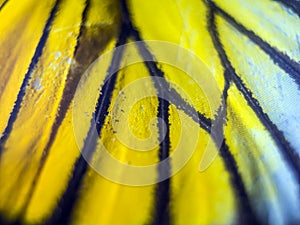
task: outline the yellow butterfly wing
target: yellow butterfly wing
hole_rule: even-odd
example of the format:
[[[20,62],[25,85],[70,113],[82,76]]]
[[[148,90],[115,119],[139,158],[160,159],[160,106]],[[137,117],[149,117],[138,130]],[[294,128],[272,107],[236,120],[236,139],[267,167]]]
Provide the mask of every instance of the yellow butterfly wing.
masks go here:
[[[98,1],[94,0],[80,1],[63,0],[38,2],[9,0],[0,2],[0,66],[1,70],[0,99],[0,129],[2,133],[0,147],[0,224],[169,224],[284,224],[299,223],[300,198],[299,183],[300,179],[299,140],[297,133],[300,123],[298,104],[299,94],[299,6],[297,2],[281,1],[169,1]],[[211,72],[195,75],[194,80],[209,73],[224,97],[217,96],[211,105],[202,89],[182,70],[160,62],[148,62],[146,58],[173,57],[172,52],[157,48],[149,42],[135,42],[148,40],[164,41],[188,50],[202,61],[202,70]],[[200,163],[208,152],[219,153],[205,171],[199,171]],[[139,168],[154,165],[169,158],[164,167],[155,166],[146,173],[136,174],[129,169],[135,166]],[[157,144],[148,151],[136,151],[138,145],[149,138]],[[225,139],[219,145],[209,129],[217,125]],[[179,50],[175,58],[189,69],[190,63]],[[120,163],[115,166],[103,152],[103,147]],[[189,152],[191,157],[183,168],[175,171]],[[106,53],[127,43],[126,47],[104,57]],[[140,62],[125,67],[118,71],[119,67],[127,64],[131,59]],[[131,106],[136,101],[137,96],[147,96]],[[166,126],[162,126],[158,117],[164,120]],[[133,186],[125,182],[139,182]],[[161,98],[170,96],[169,102]],[[107,174],[116,179],[107,179]]]

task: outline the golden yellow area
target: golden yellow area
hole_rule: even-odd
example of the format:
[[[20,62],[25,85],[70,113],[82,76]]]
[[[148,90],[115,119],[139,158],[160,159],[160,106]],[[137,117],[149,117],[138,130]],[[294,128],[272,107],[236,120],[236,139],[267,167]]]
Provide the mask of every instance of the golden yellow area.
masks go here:
[[[189,118],[184,119],[184,123],[189,122],[182,128],[182,132],[178,131],[180,124],[180,118],[176,115],[174,107],[171,107],[171,114],[170,119],[171,127],[171,138],[172,150],[179,146],[182,149],[183,153],[192,149],[193,153],[192,157],[187,163],[176,175],[171,178],[171,214],[173,217],[174,224],[182,225],[205,224],[231,224],[236,218],[235,209],[236,211],[236,204],[233,191],[231,187],[229,175],[220,156],[217,156],[211,165],[205,171],[199,172],[200,164],[204,151],[210,150],[208,145],[209,135]],[[176,167],[177,162],[172,160],[172,168]],[[193,144],[193,140],[197,140],[196,146]]]
[[[83,224],[90,225],[99,224],[103,225],[114,224],[118,225],[129,224],[138,225],[147,223],[147,221],[151,220],[151,211],[153,204],[154,188],[153,186],[135,187],[128,186],[114,183],[103,178],[93,171],[90,171],[87,176],[85,182],[85,189],[80,193],[82,194],[78,205],[77,205],[75,214],[73,217],[73,224]]]
[[[52,147],[39,179],[33,195],[25,215],[25,221],[32,223],[36,223],[40,221],[46,217],[50,215],[55,206],[67,183],[74,164],[76,159],[80,153],[75,140],[71,124],[72,122],[72,116],[70,108],[58,132],[58,136],[55,141]]]

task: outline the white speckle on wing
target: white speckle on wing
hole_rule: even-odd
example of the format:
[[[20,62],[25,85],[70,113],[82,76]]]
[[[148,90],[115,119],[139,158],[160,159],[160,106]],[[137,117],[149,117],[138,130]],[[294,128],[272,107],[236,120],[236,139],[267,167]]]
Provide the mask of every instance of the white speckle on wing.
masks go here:
[[[55,60],[56,60],[61,56],[61,52],[56,52],[55,55]]]
[[[67,58],[67,63],[70,64],[73,62],[72,58],[67,57],[69,58]]]
[[[41,90],[43,87],[41,84],[41,78],[35,78],[34,82],[33,83],[33,88],[37,91]]]

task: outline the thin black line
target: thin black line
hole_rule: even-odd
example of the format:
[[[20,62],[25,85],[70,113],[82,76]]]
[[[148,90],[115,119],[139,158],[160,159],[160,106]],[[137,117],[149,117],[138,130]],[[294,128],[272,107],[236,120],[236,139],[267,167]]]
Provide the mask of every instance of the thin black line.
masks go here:
[[[209,132],[211,127],[211,120],[200,113],[192,106],[183,99],[177,92],[174,88],[170,87],[170,85],[165,79],[161,79],[158,81],[155,79],[153,79],[159,96],[166,96],[172,103],[178,107],[188,115],[196,122],[199,123],[200,127]],[[144,62],[149,72],[152,77],[160,77],[164,78],[164,73],[158,67],[156,61],[153,56],[150,52],[140,36],[139,32],[136,29],[132,24],[127,6],[125,0],[121,0],[123,10],[125,17],[124,21],[126,21],[128,27],[128,31],[134,39],[134,40],[138,42],[137,45],[139,51],[141,55],[145,60]]]
[[[214,15],[212,15],[210,28],[210,32],[216,49],[217,49],[223,65],[228,71],[228,76],[234,82],[239,90],[244,96],[248,104],[254,111],[259,119],[268,131],[275,142],[278,145],[282,155],[284,156],[284,158],[294,170],[297,178],[298,183],[300,183],[300,160],[299,156],[296,151],[292,148],[290,144],[285,138],[283,134],[277,127],[270,119],[268,115],[264,113],[262,108],[257,100],[253,96],[252,92],[246,87],[241,79],[236,73],[229,60],[222,46],[215,23]]]
[[[251,206],[249,198],[246,192],[246,189],[240,174],[239,175],[237,164],[226,143],[224,139],[221,147],[219,151],[222,158],[223,158],[225,165],[227,169],[230,173],[231,182],[234,188],[235,192],[238,197],[240,209],[241,212],[239,220],[239,224],[246,224],[253,225],[260,224],[260,223],[253,210],[252,206]]]
[[[36,48],[36,50],[29,66],[27,73],[26,73],[24,78],[19,92],[12,111],[9,118],[8,123],[0,139],[0,157],[3,152],[5,142],[6,142],[16,120],[20,110],[22,102],[26,92],[26,89],[28,85],[31,78],[32,73],[43,51],[46,42],[50,32],[50,29],[60,2],[62,0],[57,0],[52,10],[44,28],[43,33]]]
[[[9,1],[10,0],[6,0],[3,2],[2,3],[0,7],[0,12],[4,7]]]
[[[248,225],[256,224],[260,224],[260,222],[255,214],[254,210],[251,205],[249,197],[246,192],[246,188],[244,184],[241,176],[239,173],[238,167],[233,155],[230,151],[228,146],[226,143],[226,139],[224,139],[220,148],[220,154],[224,161],[226,168],[230,171],[231,177],[231,182],[239,198],[239,202],[238,203],[241,208],[240,213],[238,220],[240,224],[250,224]],[[218,134],[217,138],[222,138],[219,136],[224,134],[224,126],[226,122],[225,119],[227,115],[226,101],[228,100],[228,91],[231,86],[232,81],[230,80],[231,76],[230,75],[230,71],[226,69],[224,72],[225,82],[223,93],[223,97],[225,100],[219,110],[217,118],[217,122],[213,123],[219,128],[213,130],[217,130]]]
[[[199,123],[200,127],[209,132],[211,127],[211,120],[200,113],[180,96],[174,88],[170,87],[170,85],[167,81],[163,80],[159,80],[159,83],[155,78],[154,80],[156,87],[160,94],[168,97],[172,103],[181,109],[195,121]],[[137,43],[138,49],[140,53],[145,60],[144,62],[149,72],[152,77],[164,77],[164,73],[158,68],[156,61],[141,38],[139,33],[131,23],[130,15],[125,0],[121,0],[122,5],[124,13],[126,16],[125,20],[128,26],[128,31],[134,39]]]
[[[296,13],[300,18],[300,2],[297,0],[273,0],[281,3],[284,5],[294,11],[294,13]]]
[[[154,84],[159,96],[166,98],[164,99],[159,99],[158,116],[162,118],[165,122],[168,127],[167,128],[165,139],[160,143],[159,159],[162,160],[166,159],[169,155],[170,146],[169,131],[169,116],[168,111],[169,103],[165,99],[173,99],[173,104],[181,106],[181,109],[189,115],[196,121],[198,122],[197,117],[202,117],[200,121],[202,127],[206,127],[206,129],[210,129],[210,121],[203,116],[199,113],[191,106],[185,102],[177,92],[173,89],[170,90],[169,85],[165,80],[161,80],[153,79]],[[170,221],[171,219],[169,206],[170,198],[170,179],[167,179],[159,183],[158,183],[156,191],[156,199],[154,209],[155,209],[151,224],[156,225],[167,225],[171,223]],[[163,77],[163,72],[159,69],[154,61],[145,61],[144,63],[152,77]],[[171,167],[169,160],[169,168],[165,167],[166,165],[162,168],[158,166],[158,171],[159,177],[165,177],[170,176],[166,173],[170,173]],[[140,54],[146,58],[144,53],[150,53],[145,46],[139,46]],[[160,127],[159,131],[161,135],[165,131]],[[169,92],[165,90],[171,91]]]
[[[226,102],[228,95],[228,91],[230,87],[231,83],[231,81],[225,78],[224,87],[222,94],[221,104],[217,112],[217,114],[214,121],[212,125],[211,134],[212,137],[216,144],[221,144],[220,141],[224,139],[224,129],[223,129],[226,122],[227,111]],[[226,77],[228,72],[226,69],[223,76]]]
[[[75,162],[73,171],[67,187],[65,191],[58,202],[56,207],[53,212],[51,216],[48,220],[44,222],[44,224],[49,225],[64,225],[69,224],[71,215],[74,208],[79,195],[79,191],[82,183],[83,182],[83,178],[86,173],[88,166],[87,162],[86,161],[82,155],[80,155],[80,156],[76,162]]]
[[[259,224],[258,220],[250,203],[250,200],[247,194],[246,189],[243,182],[238,170],[235,159],[229,150],[224,140],[220,150],[220,154],[223,159],[227,169],[231,176],[231,182],[238,197],[240,208],[240,218],[244,225],[247,221],[247,224]],[[209,9],[208,18],[208,22],[207,26],[211,36],[216,49],[217,49],[218,53],[225,70],[224,75],[228,88],[230,83],[231,76],[230,76],[233,69],[228,59],[227,58],[219,40],[218,35],[216,28],[215,21],[215,15],[213,10],[208,4],[208,11]],[[227,92],[226,95],[227,97]]]
[[[275,64],[276,64],[283,70],[300,86],[300,65],[296,62],[292,60],[289,56],[281,52],[262,39],[261,37],[257,36],[254,32],[249,30],[241,24],[237,22],[234,18],[220,8],[215,4],[211,3],[212,7],[224,18],[233,26],[240,32],[246,36],[261,48],[272,60]]]
[[[246,192],[246,189],[239,171],[234,157],[229,150],[228,146],[226,143],[226,139],[223,139],[222,145],[220,147],[219,151],[222,158],[225,164],[225,166],[230,173],[231,182],[234,188],[239,200],[240,211],[239,220],[239,224],[260,224],[257,217],[255,216],[253,208],[251,206],[249,198]],[[219,108],[216,120],[213,124],[213,126],[218,126],[212,129],[217,132],[216,134],[212,133],[212,136],[216,143],[222,138],[224,138],[223,134],[224,132],[224,126],[226,122],[226,118],[227,112],[226,103],[228,96],[228,91],[232,83],[228,74],[231,73],[227,70],[224,71],[225,83],[223,93],[224,100],[220,108]]]
[[[170,160],[168,159],[169,155],[170,151],[170,133],[169,128],[170,130],[169,117],[169,102],[162,98],[159,98],[158,117],[160,118],[165,122],[166,126],[159,124],[159,130],[160,140],[164,140],[160,144],[159,156],[159,160],[162,161],[167,159],[167,164],[159,164],[157,170],[158,170],[159,178],[161,179],[166,177],[170,177],[171,167]],[[156,191],[156,199],[154,209],[154,213],[153,218],[151,224],[156,225],[170,225],[170,212],[169,208],[170,196],[170,178],[166,179],[157,184]]]
[[[76,87],[79,81],[81,76],[80,75],[82,74],[76,74],[73,79],[71,79],[72,75],[72,73],[71,69],[70,69],[67,76],[67,80],[63,91],[62,99],[59,104],[59,113],[57,113],[54,123],[52,127],[50,137],[43,154],[46,158],[47,157],[49,149],[50,149],[54,141],[59,128],[63,121],[71,103],[75,92],[76,91]],[[76,56],[78,50],[80,45],[80,40],[84,32],[88,11],[90,4],[90,0],[86,0],[85,3],[84,9],[82,13],[82,17],[80,29],[79,33],[76,39],[77,43],[74,50],[73,56]]]
[[[190,105],[179,95],[175,89],[171,88],[168,82],[164,80],[153,79],[154,84],[157,90],[159,96],[164,96],[168,99],[175,105],[182,110],[188,115],[195,121],[205,130],[210,133],[211,124],[211,120],[207,118],[203,115],[198,112],[194,107]],[[155,209],[153,218],[151,224],[171,224],[170,218],[171,219],[169,206],[170,198],[170,179],[168,179],[158,184],[156,191],[156,200],[154,209]],[[126,15],[128,26],[131,30],[131,34],[136,41],[138,41],[137,46],[140,53],[144,59],[144,63],[152,77],[164,77],[164,73],[159,69],[152,55],[143,42],[138,31],[134,28],[131,22],[130,17],[125,1],[122,1],[124,14]],[[167,140],[166,138],[161,144],[160,149],[160,159],[165,158],[169,154],[170,144],[169,136]],[[169,171],[164,170],[167,168],[158,168],[159,176],[164,176],[166,172],[171,172],[169,167]],[[161,101],[160,102],[160,107],[166,107],[167,104]],[[167,119],[168,115],[161,115]],[[164,109],[165,113],[168,113],[167,109]],[[159,112],[160,115],[164,112]]]
[[[46,149],[50,148],[54,141],[59,128],[64,119],[67,112],[74,97],[76,90],[78,84],[82,75],[91,63],[97,58],[99,53],[103,47],[103,44],[98,47],[98,43],[92,42],[89,40],[89,37],[86,37],[86,22],[91,2],[90,0],[86,0],[86,6],[83,12],[82,16],[82,20],[80,29],[79,34],[77,37],[77,44],[75,48],[74,56],[76,63],[73,69],[72,65],[67,76],[67,79],[63,93],[63,97],[59,105],[59,113],[58,113],[53,126],[52,129],[49,142],[47,145]],[[90,49],[85,46],[86,41],[89,45],[93,44]],[[87,51],[91,51],[87,58],[86,54]]]
[[[85,7],[83,11],[82,16],[80,27],[79,34],[76,39],[77,43],[75,47],[74,54],[73,53],[74,57],[78,51],[79,48],[81,44],[80,41],[80,39],[83,35],[86,24],[88,12],[90,7],[91,1],[92,0],[86,0],[85,3]]]
[[[157,169],[159,178],[170,177],[170,173],[171,167],[170,162],[168,159],[169,155],[170,147],[170,136],[169,111],[169,102],[164,99],[168,99],[165,90],[168,90],[161,83],[156,81],[156,79],[153,79],[158,93],[159,98],[158,115],[164,122],[166,126],[158,122],[160,140],[164,140],[160,142],[159,157],[159,161],[167,160],[167,164],[159,164]],[[170,211],[169,207],[170,199],[170,180],[169,178],[157,184],[155,198],[154,214],[152,219],[151,224],[156,225],[170,225]],[[126,22],[128,26],[129,31],[136,41],[141,41],[138,31],[134,29],[131,20],[129,12],[125,1],[121,1],[121,6],[123,17]],[[163,72],[159,70],[155,62],[144,61],[144,63],[148,69],[149,72],[152,77],[158,76],[163,77]],[[146,55],[151,57],[151,54],[145,46],[138,46],[140,54],[145,58],[147,58]],[[174,92],[176,90],[171,90]]]
[[[99,134],[100,134],[101,128],[103,127],[105,120],[107,114],[108,116],[108,111],[111,101],[112,94],[115,87],[118,72],[113,73],[110,77],[110,71],[117,71],[120,65],[121,60],[124,52],[124,48],[120,48],[120,51],[117,51],[114,53],[110,68],[109,69],[108,75],[109,77],[104,84],[102,88],[101,94],[97,102],[97,105],[95,111],[95,116],[94,116],[96,123],[96,129]],[[125,44],[128,37],[127,26],[123,24],[121,36],[116,46],[116,47],[121,46]]]
[[[185,112],[189,116],[196,122],[199,123],[200,127],[209,132],[211,128],[211,120],[200,113],[192,106],[183,99],[180,95],[174,88],[170,87],[170,84],[164,79],[156,80],[158,79],[153,79],[159,95],[165,95],[169,101],[181,110]],[[146,59],[152,59],[152,61],[145,61],[144,63],[152,77],[164,77],[164,73],[159,69],[153,57],[143,42],[139,42],[138,47],[140,54]],[[132,28],[132,34],[136,41],[142,41],[139,35],[138,31]]]
[[[24,217],[31,200],[39,178],[42,171],[44,167],[46,159],[47,159],[51,148],[53,144],[60,125],[65,117],[68,107],[69,109],[69,104],[64,104],[60,103],[60,111],[56,116],[55,121],[53,125],[51,130],[50,137],[43,151],[42,157],[41,157],[40,161],[39,166],[35,175],[32,182],[29,193],[26,200],[24,204],[24,209],[20,211],[24,212],[23,213],[20,217]],[[82,13],[82,20],[80,29],[79,33],[77,37],[77,44],[74,51],[73,55],[77,54],[76,53],[76,48],[79,44],[79,38],[81,37],[83,28],[85,23],[89,6],[90,2],[90,0],[86,0],[83,12]],[[65,106],[68,105],[67,107]]]
[[[117,74],[113,74],[109,80],[105,84],[102,89],[102,93],[98,99],[98,103],[95,110],[95,122],[93,118],[91,124],[97,123],[97,132],[94,132],[92,125],[86,138],[82,152],[83,152],[75,163],[71,178],[69,181],[66,189],[58,203],[51,217],[47,220],[46,224],[53,225],[51,224],[61,225],[68,224],[70,221],[72,212],[76,204],[83,181],[88,168],[87,157],[90,158],[94,151],[96,145],[95,141],[99,139],[98,138],[102,127],[103,127],[110,103],[115,84]],[[109,70],[110,71],[115,71],[119,66],[123,54],[122,50],[114,53],[111,65],[108,70],[108,74],[110,74]],[[126,25],[123,24],[116,46],[117,47],[125,44],[128,36]]]

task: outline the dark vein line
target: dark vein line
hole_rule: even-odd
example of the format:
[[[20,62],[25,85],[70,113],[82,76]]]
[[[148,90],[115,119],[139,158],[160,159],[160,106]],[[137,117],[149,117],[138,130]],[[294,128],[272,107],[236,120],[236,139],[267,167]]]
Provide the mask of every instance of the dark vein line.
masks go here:
[[[211,120],[200,113],[192,106],[182,98],[176,90],[170,86],[169,82],[164,79],[162,80],[153,79],[159,95],[163,95],[167,97],[170,101],[174,105],[182,110],[196,122],[199,123],[200,127],[209,132],[211,128]],[[156,61],[150,52],[142,41],[141,37],[136,29],[132,28],[132,34],[136,41],[140,41],[137,43],[139,50],[140,54],[146,59],[153,59],[150,61],[143,61],[149,71],[152,77],[164,77],[164,73],[158,67]]]
[[[22,102],[26,92],[26,89],[28,85],[32,75],[34,69],[43,51],[46,42],[49,35],[51,26],[55,16],[58,6],[61,1],[62,0],[57,0],[53,8],[52,9],[49,17],[44,28],[42,35],[36,48],[36,50],[29,66],[27,73],[26,73],[21,86],[16,100],[12,111],[9,118],[8,123],[0,139],[0,157],[3,152],[4,146],[6,142],[16,120],[20,110]]]
[[[244,96],[249,105],[254,111],[259,119],[265,127],[269,132],[272,138],[279,147],[280,151],[284,158],[294,170],[298,183],[300,183],[300,159],[298,153],[292,148],[290,144],[286,139],[283,134],[271,120],[267,114],[263,112],[263,110],[258,101],[253,97],[253,93],[246,87],[240,77],[237,75],[222,46],[214,20],[212,17],[212,24],[211,33],[215,46],[218,51],[223,65],[230,73],[230,78],[236,85],[239,90]]]
[[[227,112],[226,102],[228,95],[228,91],[230,87],[231,83],[231,81],[227,79],[226,80],[226,76],[228,72],[226,69],[224,73],[225,80],[224,84],[224,88],[222,94],[221,104],[217,112],[216,118],[215,119],[212,125],[211,134],[212,137],[215,142],[216,143],[218,143],[221,142],[219,141],[224,139],[224,126],[226,122],[226,118]]]
[[[170,225],[170,212],[169,208],[170,196],[170,178],[164,180],[157,184],[156,191],[156,199],[154,209],[155,209],[153,217],[151,224],[156,225]],[[162,119],[165,122],[166,126],[163,126],[163,124],[159,124],[159,130],[160,140],[164,140],[160,144],[159,156],[159,160],[162,161],[169,157],[170,149],[170,141],[169,106],[169,102],[162,98],[159,98],[158,117]],[[170,177],[171,168],[170,161],[167,161],[169,165],[163,164],[159,164],[157,169],[158,173],[160,179]],[[165,134],[165,137],[162,136]]]
[[[89,131],[82,150],[82,153],[75,163],[74,168],[66,189],[58,203],[52,215],[46,223],[50,225],[54,224],[58,225],[62,225],[70,223],[72,212],[75,206],[77,201],[80,194],[80,187],[81,187],[86,173],[88,168],[88,162],[85,160],[89,160],[92,156],[96,145],[96,141],[99,139],[99,135],[104,124],[106,115],[108,114],[108,110],[110,103],[116,80],[117,74],[115,72],[105,84],[102,89],[102,93],[98,99],[98,103],[95,110],[95,117],[92,119],[91,124],[97,123],[97,132],[94,132],[92,124]],[[108,74],[110,74],[109,70],[110,71],[115,71],[119,68],[120,62],[123,54],[122,50],[114,53],[110,68],[108,70]],[[117,47],[125,44],[128,37],[126,26],[123,24],[121,28],[121,32],[118,40],[116,46]]]
[[[257,217],[253,216],[254,212],[250,204],[250,200],[245,187],[241,176],[239,173],[238,167],[233,155],[231,153],[227,144],[226,143],[226,139],[223,139],[222,145],[221,145],[219,150],[221,158],[224,160],[225,166],[230,173],[231,174],[230,178],[233,186],[239,199],[240,213],[238,220],[240,224],[247,224],[251,225],[260,224]],[[217,121],[212,124],[218,128],[212,130],[216,130],[217,134],[215,136],[212,132],[212,136],[217,140],[220,140],[220,135],[224,135],[224,126],[226,122],[227,111],[226,102],[228,98],[228,91],[231,86],[232,82],[230,79],[230,71],[225,69],[224,73],[225,83],[223,91],[223,97],[226,101],[223,101],[221,106],[218,111],[218,115],[216,119]],[[243,202],[243,204],[240,203]]]
[[[164,119],[164,120],[167,125],[167,130],[165,139],[160,143],[160,150],[159,155],[160,161],[168,157],[170,148],[169,131],[168,109],[169,103],[165,99],[173,99],[172,103],[178,107],[178,105],[182,105],[181,109],[186,112],[189,110],[189,114],[196,122],[199,113],[192,107],[184,101],[178,93],[173,88],[171,93],[165,90],[170,90],[169,85],[165,80],[161,80],[153,79],[154,85],[156,89],[159,96],[165,96],[165,98],[159,100],[158,116]],[[155,210],[153,218],[151,224],[156,225],[166,225],[170,224],[170,211],[169,207],[170,197],[170,179],[168,179],[158,183],[156,191],[156,199],[154,208]],[[152,77],[163,77],[163,72],[159,69],[154,61],[143,61]],[[169,161],[169,168],[160,168],[158,165],[158,171],[159,177],[164,177],[169,176],[165,173],[170,173],[171,166]],[[138,45],[141,55],[145,57],[145,53],[149,53],[145,46]],[[204,123],[202,122],[202,126],[210,130],[210,123],[208,122]],[[160,127],[159,131],[160,135],[164,132]],[[208,121],[205,117],[200,114],[203,118],[203,120]],[[138,39],[139,42],[142,39]]]
[[[283,4],[283,5],[289,8],[300,17],[300,2],[297,0],[273,0],[281,3]]]
[[[99,57],[99,53],[106,47],[105,43],[111,38],[110,35],[105,35],[103,30],[100,37],[95,37],[99,40],[100,39],[104,42],[104,44],[100,41],[99,43],[89,36],[90,35],[87,31],[86,22],[88,15],[91,2],[90,0],[86,0],[85,7],[83,13],[81,25],[79,34],[77,38],[77,44],[74,52],[74,56],[76,63],[71,65],[71,67],[67,76],[67,79],[63,93],[63,96],[60,102],[59,111],[55,120],[51,133],[49,142],[47,145],[46,149],[50,148],[54,141],[57,134],[59,128],[63,121],[68,110],[69,109],[75,94],[77,86],[80,80],[82,75],[91,64],[95,60]],[[90,29],[95,29],[94,27]]]
[[[80,157],[76,160],[72,174],[65,191],[62,195],[57,204],[57,205],[52,213],[51,217],[46,221],[45,220],[44,224],[49,225],[65,225],[70,223],[71,215],[74,208],[79,195],[80,188],[83,181],[83,178],[86,173],[88,164],[82,155],[80,155]]]
[[[252,207],[250,203],[250,200],[247,194],[246,189],[240,174],[237,167],[236,162],[233,156],[229,150],[224,140],[220,150],[220,154],[224,161],[227,169],[231,176],[231,182],[234,188],[235,192],[238,197],[240,208],[240,218],[244,225],[247,221],[247,224],[259,224],[257,216],[256,216]],[[219,40],[215,22],[215,13],[213,9],[208,5],[209,10],[208,17],[208,23],[207,25],[215,47],[221,59],[222,64],[225,69],[224,76],[227,84],[227,88],[228,90],[231,78],[231,74],[233,69],[225,53]],[[227,98],[227,90],[225,93]]]
[[[160,96],[166,96],[170,100],[172,104],[176,105],[178,107],[194,120],[195,122],[199,123],[200,127],[209,132],[211,127],[211,120],[200,113],[192,106],[181,97],[174,88],[170,88],[170,84],[164,79],[160,79],[159,82],[154,78],[153,81]],[[133,25],[131,21],[129,12],[125,0],[121,0],[123,7],[124,14],[126,15],[125,21],[127,22],[129,31],[134,39],[138,43],[136,43],[141,56],[145,59],[144,62],[149,72],[152,77],[159,77],[164,78],[164,74],[162,70],[159,69],[155,59],[143,41],[137,29]]]
[[[54,123],[52,127],[50,137],[44,151],[44,157],[47,157],[50,149],[53,144],[54,141],[60,126],[62,123],[70,106],[76,90],[76,87],[80,79],[81,75],[82,74],[76,73],[76,76],[71,70],[70,68],[67,77],[67,79],[63,92],[62,98],[59,104],[59,111],[56,116]],[[77,43],[74,51],[73,56],[76,56],[80,45],[80,40],[83,34],[85,27],[87,16],[89,9],[90,4],[90,0],[86,0],[82,16],[81,24],[79,33],[76,39]]]
[[[210,133],[211,124],[211,120],[207,118],[203,115],[198,112],[194,107],[190,105],[178,94],[176,90],[172,88],[170,90],[170,85],[165,79],[157,81],[157,79],[153,79],[153,81],[158,93],[158,96],[166,96],[166,99],[169,99],[171,103],[175,105],[182,110],[188,115],[195,121],[205,130]],[[169,206],[170,198],[170,178],[158,184],[156,191],[156,200],[154,209],[155,209],[154,215],[151,224],[171,224],[170,218],[171,219]],[[155,60],[153,56],[143,42],[138,31],[134,27],[131,22],[130,17],[125,1],[123,1],[123,7],[127,16],[126,22],[127,20],[129,25],[131,29],[131,35],[133,36],[134,40],[138,42],[137,46],[141,56],[144,58],[144,62],[149,72],[152,77],[164,77],[164,73],[159,69]],[[160,148],[160,159],[163,155],[167,157],[166,151],[169,152],[170,146],[166,146],[170,141],[169,139],[162,142]],[[162,171],[162,168],[158,168],[159,172],[159,176],[163,176],[166,171]],[[166,118],[169,115],[165,115]]]
[[[69,109],[69,104],[64,104],[60,103],[60,113],[57,114],[50,134],[50,137],[43,151],[42,157],[41,157],[38,169],[34,177],[31,185],[30,190],[24,205],[23,213],[20,217],[24,217],[33,195],[36,188],[37,183],[43,169],[45,165],[45,162],[49,155],[50,151],[51,148],[53,144],[57,133],[59,129],[60,125],[65,117],[68,107]],[[76,55],[76,51],[77,47],[79,44],[79,40],[82,34],[82,32],[86,19],[87,13],[89,6],[89,0],[85,1],[84,9],[82,15],[82,17],[80,31],[77,37],[77,44],[74,51],[73,55]]]
[[[226,144],[223,144],[220,150],[220,154],[223,158],[225,162],[227,168],[231,175],[232,182],[240,201],[241,209],[243,213],[241,216],[243,221],[249,221],[250,224],[258,224],[256,217],[253,212],[253,210],[250,205],[248,196],[247,196],[244,185],[238,171],[234,158],[229,151],[225,148]],[[200,127],[201,127],[208,132],[210,132],[211,125],[211,121],[207,121],[207,119],[196,111],[195,109],[186,103],[181,98],[175,90],[173,90],[169,99],[175,98],[173,99],[177,99],[171,102],[177,106],[179,105],[187,115],[191,116],[194,119],[197,115],[200,119]],[[163,77],[163,72],[158,69],[156,64],[150,61],[145,62],[148,69],[153,76]],[[158,92],[161,91],[163,92],[161,94],[169,95],[171,93],[165,92],[169,86],[167,82],[159,82],[161,83],[156,82]],[[138,45],[140,49],[141,55],[146,55],[148,56],[144,58],[151,58],[147,54],[151,54],[144,45]],[[142,41],[137,31],[133,28],[133,35],[136,41]],[[219,112],[220,114],[216,117],[221,117],[218,119],[222,120],[221,112],[224,113],[224,109]],[[214,136],[220,134],[212,135],[214,139],[220,137]],[[217,123],[222,125],[224,122],[224,120]]]
[[[101,94],[97,102],[97,104],[95,112],[94,121],[96,121],[96,129],[99,134],[101,134],[100,133],[105,121],[105,119],[109,112],[108,111],[111,101],[112,94],[114,90],[118,72],[113,73],[110,77],[110,72],[108,74],[109,77],[106,81],[102,88]],[[120,48],[120,51],[116,51],[112,60],[111,66],[108,71],[119,71],[118,70],[124,52],[124,48]],[[116,47],[120,46],[125,44],[128,37],[127,26],[122,27],[122,32],[120,41],[117,43]]]
[[[0,12],[2,10],[9,1],[10,0],[6,0],[3,2],[2,3],[0,6]]]
[[[227,169],[230,173],[231,182],[238,197],[241,214],[238,216],[240,216],[239,220],[239,224],[243,224],[256,225],[260,224],[259,221],[256,216],[250,203],[250,200],[248,194],[247,194],[245,186],[241,177],[241,176],[238,171],[238,167],[235,160],[228,147],[225,140],[224,140],[221,147],[219,151],[221,156],[224,161],[225,165]]]
[[[153,79],[155,87],[158,93],[159,98],[158,115],[161,119],[165,122],[166,126],[162,124],[158,124],[160,140],[164,140],[160,142],[159,155],[159,160],[161,161],[166,159],[169,157],[170,145],[170,136],[169,111],[169,102],[164,99],[168,99],[164,90],[168,90],[158,82],[154,79]],[[170,199],[170,178],[169,178],[157,184],[156,189],[155,199],[154,214],[152,219],[151,224],[156,225],[170,225],[170,211],[169,207]],[[129,31],[136,41],[141,41],[141,39],[138,31],[134,29],[132,24],[130,15],[129,11],[127,7],[126,1],[121,1],[122,11],[123,17],[126,22],[128,26]],[[148,62],[144,60],[144,64],[145,64],[151,76],[155,77],[158,73],[160,77],[163,77],[163,73],[158,68],[154,61]],[[160,163],[157,169],[159,178],[169,177],[171,169],[170,161],[166,161],[168,162],[167,167],[164,163],[162,167]],[[151,54],[145,46],[137,46],[141,55],[145,59],[147,58],[146,55],[151,56]],[[152,59],[153,57],[149,58]]]
[[[296,62],[292,60],[289,56],[281,52],[275,48],[258,36],[252,31],[249,30],[241,24],[237,22],[234,18],[220,8],[215,4],[211,3],[214,8],[220,15],[240,32],[246,36],[261,48],[272,60],[275,64],[276,64],[283,70],[300,86],[300,65]]]

